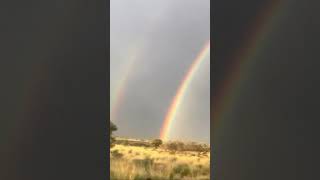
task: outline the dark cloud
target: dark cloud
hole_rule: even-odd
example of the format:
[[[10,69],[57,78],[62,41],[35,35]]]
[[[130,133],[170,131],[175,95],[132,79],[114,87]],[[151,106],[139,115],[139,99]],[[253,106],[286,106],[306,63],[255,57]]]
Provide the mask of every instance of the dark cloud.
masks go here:
[[[191,63],[207,41],[209,40],[210,26],[210,21],[209,0],[203,1],[189,1],[191,0],[149,2],[151,1],[144,1],[134,2],[120,1],[111,1],[111,57],[120,57],[119,53],[125,54],[130,51],[128,47],[132,44],[142,44],[142,52],[139,57],[133,72],[130,76],[125,95],[125,102],[122,104],[118,122],[119,130],[118,134],[130,136],[134,136],[147,138],[159,136],[160,127],[168,107],[183,77]],[[192,103],[196,103],[193,116],[186,117],[185,122],[186,126],[182,125],[180,131],[184,130],[189,132],[189,139],[209,141],[209,120],[209,93],[205,90],[209,90],[209,72],[203,73],[201,78],[196,79],[203,83],[194,83],[190,89],[194,98],[199,100],[193,102],[185,101],[185,104]],[[115,82],[120,78],[116,74],[121,68],[116,69],[127,62],[124,54],[122,59],[111,58],[112,72],[110,80]],[[198,127],[192,131],[204,131],[208,132],[196,137],[193,132],[188,130],[188,123],[192,124],[195,118],[197,118]],[[204,65],[199,72],[206,70]]]

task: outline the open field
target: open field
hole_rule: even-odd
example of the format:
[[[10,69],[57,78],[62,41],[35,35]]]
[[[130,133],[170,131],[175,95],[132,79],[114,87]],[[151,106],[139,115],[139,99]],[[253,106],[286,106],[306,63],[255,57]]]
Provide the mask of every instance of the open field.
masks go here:
[[[110,172],[112,180],[179,180],[206,180],[210,179],[210,149],[200,148],[203,146],[197,146],[194,144],[189,145],[181,142],[165,143],[157,148],[153,147],[150,141],[122,139],[118,138],[116,141],[115,146],[110,149]],[[177,144],[180,146],[174,146],[171,144]]]

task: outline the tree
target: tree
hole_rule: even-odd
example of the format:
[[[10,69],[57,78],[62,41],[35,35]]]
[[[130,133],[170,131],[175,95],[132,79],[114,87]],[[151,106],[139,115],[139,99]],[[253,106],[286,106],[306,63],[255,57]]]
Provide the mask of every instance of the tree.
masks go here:
[[[169,142],[166,144],[166,148],[171,151],[176,151],[177,149],[177,144],[173,142]]]
[[[162,142],[163,143],[161,139],[155,139],[150,143],[156,148],[158,148],[161,144],[162,146]]]
[[[112,122],[110,120],[110,136],[113,134],[111,133],[118,130],[118,129],[116,125]]]
[[[112,135],[113,132],[118,130],[117,126],[113,123],[110,121],[110,147],[113,147],[114,145],[115,139]]]

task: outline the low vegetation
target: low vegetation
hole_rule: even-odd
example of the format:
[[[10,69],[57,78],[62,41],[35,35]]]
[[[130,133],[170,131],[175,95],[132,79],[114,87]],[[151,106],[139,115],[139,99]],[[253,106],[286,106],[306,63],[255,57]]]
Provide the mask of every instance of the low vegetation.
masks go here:
[[[113,132],[116,131],[117,131],[117,126],[113,123],[110,121],[110,135],[109,133],[110,139],[110,147],[113,147],[115,142],[115,138],[113,136]]]
[[[194,143],[195,142],[186,143],[178,141],[166,142],[162,142],[159,138],[151,141],[119,138],[113,138],[114,145],[110,151],[110,175],[112,180],[206,180],[210,179],[210,145]]]

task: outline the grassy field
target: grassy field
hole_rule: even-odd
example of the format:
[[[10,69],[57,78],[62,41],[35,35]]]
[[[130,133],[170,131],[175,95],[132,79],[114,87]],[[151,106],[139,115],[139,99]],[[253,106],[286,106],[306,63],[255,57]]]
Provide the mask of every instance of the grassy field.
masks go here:
[[[116,143],[114,147],[111,148],[110,153],[110,175],[112,180],[190,180],[206,180],[210,179],[210,151],[197,150],[189,151],[191,150],[174,149],[174,150],[167,148],[166,143],[157,148],[149,146],[147,141],[142,141],[136,140],[131,143]]]

